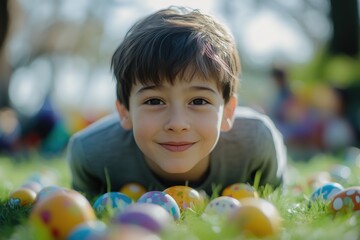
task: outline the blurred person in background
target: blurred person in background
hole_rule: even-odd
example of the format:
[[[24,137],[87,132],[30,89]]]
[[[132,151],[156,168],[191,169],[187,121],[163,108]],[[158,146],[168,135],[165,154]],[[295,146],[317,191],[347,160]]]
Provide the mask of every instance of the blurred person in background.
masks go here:
[[[0,1],[0,154],[4,153],[19,157],[26,157],[28,153],[35,152],[48,156],[61,153],[67,142],[67,137],[62,128],[61,117],[57,111],[53,107],[49,97],[46,97],[37,110],[28,115],[24,114],[12,103],[9,92],[9,88],[11,84],[12,78],[17,66],[12,66],[10,63],[7,48],[10,41],[10,36],[14,30],[14,24],[21,13],[21,9],[16,1],[6,1]]]
[[[343,113],[344,104],[335,88],[324,84],[318,84],[309,88],[305,94],[299,90],[291,88],[286,67],[277,65],[271,69],[271,77],[276,87],[276,96],[272,108],[269,113],[272,119],[279,130],[284,136],[284,140],[288,148],[289,154],[294,160],[307,160],[319,153],[329,153],[336,154],[351,146],[354,142],[354,137],[353,130]]]

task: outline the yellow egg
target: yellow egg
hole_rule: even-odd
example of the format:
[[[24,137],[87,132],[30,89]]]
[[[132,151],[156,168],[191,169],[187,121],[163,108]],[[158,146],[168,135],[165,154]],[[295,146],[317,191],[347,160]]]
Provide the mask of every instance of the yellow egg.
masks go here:
[[[146,191],[145,187],[137,183],[129,183],[125,185],[118,191],[126,195],[132,199],[133,201],[137,201]]]
[[[28,188],[19,188],[10,193],[8,199],[9,203],[11,207],[20,206],[28,206],[32,205],[35,201],[36,197],[36,192]]]
[[[235,183],[225,188],[222,193],[222,196],[227,196],[232,197],[238,200],[240,200],[244,198],[252,197],[254,198],[258,198],[258,194],[255,190],[254,188],[247,184],[243,183]]]
[[[240,201],[241,203],[240,207],[233,212],[230,217],[230,223],[235,225],[235,228],[239,230],[241,234],[259,237],[269,237],[276,236],[279,232],[282,225],[282,221],[277,209],[273,204],[268,201],[264,199],[258,198],[245,198]]]
[[[173,197],[174,199],[177,203],[181,211],[189,208],[193,209],[198,209],[203,207],[204,205],[204,200],[200,193],[196,190],[190,187],[186,186],[173,186],[168,188],[163,191]]]
[[[69,234],[77,225],[87,221],[96,220],[95,213],[91,205],[85,197],[78,192],[69,189],[65,191],[60,191],[52,194],[41,201],[37,202],[30,214],[30,224],[32,225],[36,239],[55,239],[59,240],[66,239]]]

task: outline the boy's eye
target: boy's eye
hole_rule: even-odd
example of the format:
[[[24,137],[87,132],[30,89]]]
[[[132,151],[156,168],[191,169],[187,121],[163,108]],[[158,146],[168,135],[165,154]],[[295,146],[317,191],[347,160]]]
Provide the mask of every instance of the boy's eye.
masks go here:
[[[145,104],[152,105],[163,105],[164,103],[162,100],[155,98],[151,99],[150,99],[146,101],[145,100]]]
[[[200,98],[198,98],[191,101],[192,106],[193,105],[204,105],[210,103],[204,99]]]

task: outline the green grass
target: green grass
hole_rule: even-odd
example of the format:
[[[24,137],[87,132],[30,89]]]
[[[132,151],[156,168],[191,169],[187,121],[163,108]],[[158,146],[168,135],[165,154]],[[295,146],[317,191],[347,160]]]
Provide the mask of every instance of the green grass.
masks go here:
[[[343,160],[332,156],[320,155],[306,162],[291,162],[289,173],[290,186],[273,191],[269,188],[258,189],[260,196],[274,204],[283,220],[280,234],[268,239],[360,239],[360,215],[356,213],[349,213],[334,215],[329,212],[326,203],[318,202],[311,207],[308,205],[310,196],[313,190],[309,185],[309,179],[318,172],[327,171],[335,164],[345,164]],[[31,239],[30,235],[31,230],[28,224],[28,218],[31,208],[20,207],[10,208],[6,200],[9,193],[29,178],[33,174],[44,169],[56,172],[58,186],[70,187],[70,175],[64,158],[46,160],[35,156],[30,161],[15,162],[7,157],[0,157],[0,235],[0,239]],[[201,219],[201,210],[185,213],[177,224],[173,225],[162,235],[162,239],[180,240],[187,239],[204,239],[208,240],[217,239],[244,239],[240,232],[226,221],[218,221],[214,225]],[[349,179],[340,183],[345,187],[358,186],[360,170],[354,163],[346,163],[352,169]],[[249,237],[245,239],[253,239]]]

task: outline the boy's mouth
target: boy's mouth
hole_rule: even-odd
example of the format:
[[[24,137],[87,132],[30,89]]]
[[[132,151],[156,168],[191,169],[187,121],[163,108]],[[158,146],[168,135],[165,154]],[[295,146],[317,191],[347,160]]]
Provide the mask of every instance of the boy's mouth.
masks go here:
[[[167,150],[173,152],[181,152],[186,150],[194,145],[196,143],[190,142],[167,142],[163,143],[160,143],[161,146]]]

